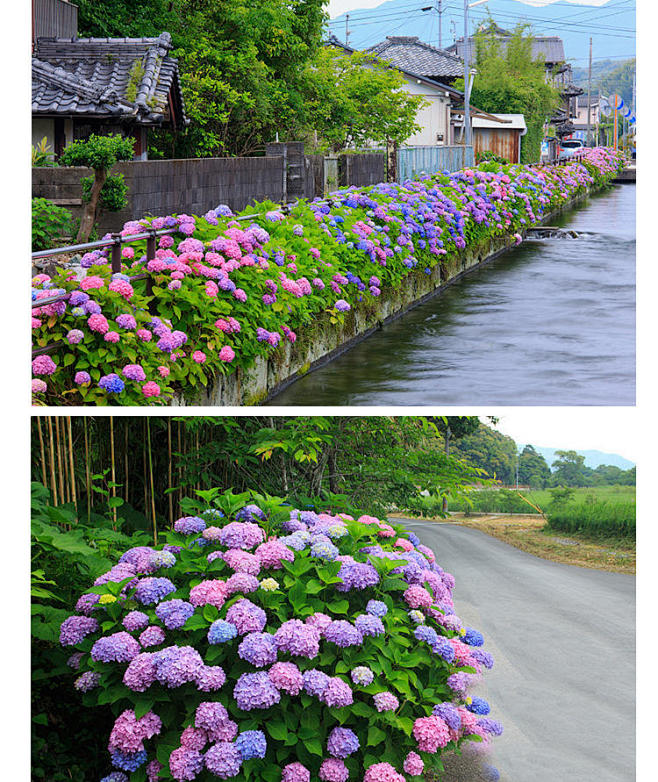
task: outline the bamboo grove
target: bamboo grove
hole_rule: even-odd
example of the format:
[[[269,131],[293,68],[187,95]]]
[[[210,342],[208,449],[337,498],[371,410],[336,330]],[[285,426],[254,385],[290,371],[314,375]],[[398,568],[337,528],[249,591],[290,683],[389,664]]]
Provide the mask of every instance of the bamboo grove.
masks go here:
[[[40,416],[32,418],[32,480],[43,484],[50,492],[49,504],[75,506],[78,518],[88,523],[95,514],[106,514],[115,529],[121,518],[127,520],[127,529],[151,529],[170,524],[181,515],[183,499],[195,497],[196,491],[216,486],[240,492],[258,485],[259,490],[282,497],[311,498],[345,496],[361,506],[374,509],[386,492],[400,500],[425,488],[434,494],[456,491],[476,475],[471,468],[443,454],[443,439],[435,422],[422,417],[280,417],[263,416],[225,417]]]

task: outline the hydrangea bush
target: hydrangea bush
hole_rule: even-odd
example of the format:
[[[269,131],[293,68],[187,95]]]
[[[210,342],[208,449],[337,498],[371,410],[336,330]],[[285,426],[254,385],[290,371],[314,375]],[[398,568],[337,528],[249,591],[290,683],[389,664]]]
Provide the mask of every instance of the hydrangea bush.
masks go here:
[[[111,708],[116,718],[108,739],[108,774],[102,782],[233,779],[296,782],[325,781],[401,782],[441,768],[441,754],[471,742],[488,743],[503,731],[484,699],[468,696],[468,689],[493,662],[479,631],[464,626],[453,610],[454,579],[437,564],[434,553],[412,533],[368,515],[358,517],[292,510],[281,526],[273,523],[257,505],[245,505],[231,519],[214,509],[178,519],[163,546],[131,548],[77,600],[76,612],[62,623],[59,642],[72,651],[73,685],[88,706]]]
[[[284,346],[299,339],[313,340],[312,323],[321,316],[326,327],[339,326],[354,308],[371,307],[379,296],[413,283],[417,275],[430,274],[439,263],[447,269],[465,248],[492,238],[510,237],[510,244],[522,242],[524,230],[589,187],[610,181],[622,164],[621,152],[596,147],[579,160],[560,166],[503,165],[490,162],[450,174],[442,173],[415,180],[336,192],[327,204],[319,201],[297,205],[286,218],[273,202],[256,205],[262,216],[240,223],[227,206],[220,206],[201,217],[185,215],[151,218],[125,223],[123,236],[142,232],[145,227],[178,229],[174,236],[161,236],[155,259],[146,263],[145,242],[124,246],[122,271],[112,275],[106,251],[95,250],[82,256],[83,277],[69,269],[52,278],[42,273],[32,279],[32,302],[73,291],[71,299],[32,309],[33,340],[36,348],[55,343],[55,352],[34,358],[32,390],[35,402],[101,404],[161,404],[169,402],[175,390],[194,392],[220,374],[252,365],[256,356],[285,355]],[[147,271],[154,282],[152,294],[147,293],[146,281],[132,278]]]

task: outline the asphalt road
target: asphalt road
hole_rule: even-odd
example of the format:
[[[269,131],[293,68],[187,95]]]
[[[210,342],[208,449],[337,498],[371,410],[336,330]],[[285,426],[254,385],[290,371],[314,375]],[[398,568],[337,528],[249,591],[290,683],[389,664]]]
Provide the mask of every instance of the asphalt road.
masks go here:
[[[492,717],[504,723],[504,734],[494,741],[494,749],[487,760],[499,769],[501,782],[629,782],[635,779],[635,578],[629,575],[604,572],[550,562],[527,554],[481,532],[456,525],[404,520],[405,526],[435,551],[438,563],[457,579],[454,594],[456,612],[465,624],[481,631],[486,639],[484,648],[494,654],[495,664],[475,691],[492,704]],[[469,782],[481,778],[474,768],[459,770],[459,761],[450,763],[449,782]]]

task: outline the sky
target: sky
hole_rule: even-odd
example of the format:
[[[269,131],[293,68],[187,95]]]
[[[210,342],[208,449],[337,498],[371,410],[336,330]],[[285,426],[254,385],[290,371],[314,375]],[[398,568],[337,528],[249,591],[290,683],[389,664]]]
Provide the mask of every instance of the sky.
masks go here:
[[[605,408],[599,407],[577,408],[549,408],[531,407],[511,409],[501,408],[487,412],[500,418],[496,428],[502,433],[510,436],[519,444],[531,444],[535,446],[579,450],[598,450],[608,453],[616,453],[633,462],[638,462],[638,445],[637,416],[633,408]]]
[[[385,0],[329,0],[328,9],[331,19],[345,12],[358,9],[373,8],[381,4]],[[564,0],[574,5],[593,6],[600,6],[605,4],[609,0]],[[512,0],[510,1],[539,7],[549,5],[559,0]],[[432,3],[428,0],[428,5]]]

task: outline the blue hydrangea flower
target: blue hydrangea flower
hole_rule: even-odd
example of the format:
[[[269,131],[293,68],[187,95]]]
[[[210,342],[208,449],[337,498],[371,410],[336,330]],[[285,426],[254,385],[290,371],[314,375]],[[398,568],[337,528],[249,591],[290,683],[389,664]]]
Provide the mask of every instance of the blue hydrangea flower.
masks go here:
[[[236,637],[238,633],[237,628],[234,624],[221,619],[213,621],[208,632],[208,640],[210,644],[217,644],[229,641]]]
[[[267,750],[267,743],[266,738],[263,732],[259,730],[251,730],[240,733],[235,740],[235,744],[242,757],[243,761],[254,758],[264,758]]]
[[[477,647],[484,645],[484,639],[482,634],[478,631],[472,628],[468,627],[465,629],[465,633],[461,640],[465,643]]]
[[[125,753],[118,750],[111,751],[111,761],[113,766],[122,770],[131,772],[135,771],[147,761],[147,753],[145,749],[135,753]]]
[[[490,706],[488,702],[481,698],[477,697],[474,697],[467,699],[466,708],[473,713],[481,715],[485,715],[489,714],[490,710]]]
[[[339,549],[331,543],[321,541],[313,544],[310,551],[311,556],[328,560],[334,560],[339,554]]]
[[[378,617],[382,617],[386,615],[388,611],[388,609],[385,603],[381,601],[373,600],[369,600],[366,607],[366,612],[373,615]]]

